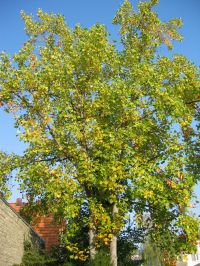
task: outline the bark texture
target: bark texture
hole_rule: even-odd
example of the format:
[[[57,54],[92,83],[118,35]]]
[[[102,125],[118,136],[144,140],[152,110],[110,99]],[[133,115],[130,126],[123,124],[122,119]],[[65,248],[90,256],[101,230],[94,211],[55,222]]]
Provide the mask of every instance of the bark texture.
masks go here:
[[[117,236],[115,235],[113,235],[110,245],[110,253],[111,265],[113,266],[117,266],[117,259],[118,261],[117,256]],[[113,206],[113,217],[118,213],[118,209],[115,203]]]
[[[96,232],[95,228],[91,228],[90,230],[89,228],[89,234],[88,232],[89,236],[89,243],[90,259],[93,260],[94,260],[96,254],[95,241],[95,236]]]

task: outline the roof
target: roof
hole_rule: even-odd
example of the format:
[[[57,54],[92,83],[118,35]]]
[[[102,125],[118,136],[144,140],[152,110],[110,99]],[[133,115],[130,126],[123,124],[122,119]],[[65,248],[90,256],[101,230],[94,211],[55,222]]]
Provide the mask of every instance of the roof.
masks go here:
[[[52,247],[57,246],[60,244],[60,233],[64,230],[66,226],[64,222],[57,223],[52,212],[48,214],[44,215],[33,215],[33,218],[31,222],[31,225],[34,231],[44,240],[45,244],[45,248],[47,251],[51,251]],[[24,203],[21,198],[17,198],[15,203],[9,203],[10,206],[18,213],[20,213],[20,209],[24,206],[28,204],[29,203]]]

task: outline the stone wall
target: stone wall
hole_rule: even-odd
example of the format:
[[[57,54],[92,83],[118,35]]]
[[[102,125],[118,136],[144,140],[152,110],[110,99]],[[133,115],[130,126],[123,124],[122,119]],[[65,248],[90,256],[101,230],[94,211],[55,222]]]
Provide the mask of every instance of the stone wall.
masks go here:
[[[23,256],[24,248],[24,241],[27,240],[33,244],[39,246],[37,247],[42,247],[44,244],[43,240],[39,237],[29,224],[26,223],[9,205],[4,199],[0,198],[0,266],[11,266],[14,264],[20,264]]]
[[[35,232],[44,240],[45,244],[45,250],[49,252],[50,252],[52,248],[59,245],[60,243],[60,234],[64,232],[66,228],[66,224],[63,220],[63,222],[58,222],[54,219],[54,215],[52,213],[44,215],[39,214],[38,216],[35,212],[35,217],[33,216],[31,220],[31,225]],[[23,203],[22,199],[17,197],[16,202],[10,203],[8,204],[18,213],[20,213],[21,208],[27,204]]]

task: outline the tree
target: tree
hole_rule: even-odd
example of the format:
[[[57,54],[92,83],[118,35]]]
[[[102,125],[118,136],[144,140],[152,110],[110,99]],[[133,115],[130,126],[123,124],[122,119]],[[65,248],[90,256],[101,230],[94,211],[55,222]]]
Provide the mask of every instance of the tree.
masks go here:
[[[1,168],[0,175],[0,196],[2,196],[5,198],[9,198],[10,194],[10,192],[8,184],[9,179],[13,178],[12,177],[12,171],[16,168],[17,160],[17,156],[13,154],[9,155],[2,151],[0,151],[0,164]]]
[[[29,38],[20,51],[11,59],[4,52],[1,57],[0,72],[0,100],[6,111],[13,112],[19,132],[19,138],[28,145],[19,163],[18,177],[22,184],[22,190],[28,194],[31,202],[40,201],[40,206],[69,220],[76,220],[80,213],[82,206],[86,206],[88,213],[85,222],[89,228],[90,256],[94,258],[98,245],[110,245],[111,263],[117,266],[117,236],[124,226],[126,213],[133,210],[139,224],[144,213],[148,213],[151,218],[152,238],[167,229],[177,237],[181,234],[186,236],[186,249],[194,246],[196,236],[193,230],[187,230],[186,209],[191,199],[194,185],[198,177],[191,174],[187,152],[189,143],[184,137],[195,116],[200,84],[198,68],[181,55],[169,57],[160,55],[158,48],[165,45],[172,50],[172,41],[183,39],[177,31],[182,21],[175,19],[162,23],[152,8],[157,4],[156,0],[140,3],[138,7],[138,13],[134,11],[129,1],[125,0],[112,22],[120,26],[121,48],[109,40],[109,34],[103,25],[97,24],[88,29],[77,25],[74,29],[70,29],[61,15],[48,14],[38,9],[38,20],[22,12],[26,26],[26,32]],[[70,224],[65,241],[70,251],[76,252],[76,257],[84,260],[89,251],[78,249],[78,243],[71,245],[70,239],[79,229],[75,222]],[[189,222],[196,225],[196,220],[190,217]],[[164,216],[166,221],[160,222]]]
[[[163,253],[162,255],[160,251],[155,245],[156,244],[151,243],[150,241],[146,240],[144,245],[143,248],[144,263],[145,266],[149,266],[153,265],[158,266],[163,265],[162,261],[163,257]]]

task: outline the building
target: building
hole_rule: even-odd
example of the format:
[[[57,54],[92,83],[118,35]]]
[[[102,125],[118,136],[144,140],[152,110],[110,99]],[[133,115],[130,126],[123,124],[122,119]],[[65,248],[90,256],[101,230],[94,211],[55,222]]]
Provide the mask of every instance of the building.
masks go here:
[[[49,214],[48,216],[43,216],[35,217],[35,219],[33,219],[33,223],[31,225],[35,231],[44,241],[45,245],[45,250],[47,251],[49,251],[53,248],[51,247],[57,246],[59,245],[59,241],[60,235],[63,231],[65,228],[64,224],[59,224],[55,222],[53,214]],[[18,214],[23,206],[25,204],[23,203],[21,198],[18,198],[15,203],[9,203],[12,209],[13,208]]]
[[[186,255],[182,257],[182,261],[178,261],[177,264],[177,266],[200,266],[200,241],[198,241],[197,244],[197,252],[196,254],[192,254]]]
[[[32,245],[36,246],[39,248],[44,248],[44,241],[30,225],[12,208],[7,201],[0,197],[0,238],[1,242],[0,249],[0,266],[11,266],[15,264],[20,264],[23,256],[24,250],[24,241],[28,241],[32,243]]]

